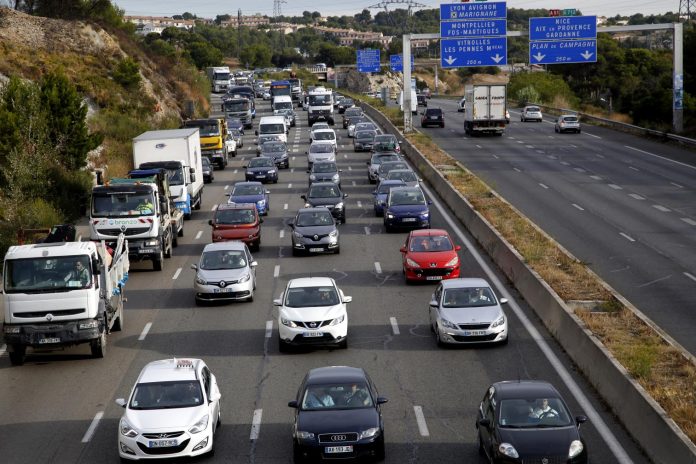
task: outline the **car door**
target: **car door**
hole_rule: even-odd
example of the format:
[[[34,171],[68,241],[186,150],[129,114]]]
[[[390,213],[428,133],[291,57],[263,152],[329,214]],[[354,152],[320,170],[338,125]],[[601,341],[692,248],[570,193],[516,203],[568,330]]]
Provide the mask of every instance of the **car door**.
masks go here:
[[[481,441],[481,445],[485,453],[490,457],[492,457],[491,452],[495,434],[495,395],[494,397],[495,391],[493,387],[490,387],[487,391],[480,405],[478,413],[478,419],[488,419],[489,423],[487,427],[482,425],[478,425],[479,435]]]
[[[215,432],[217,425],[217,420],[219,412],[219,400],[211,400],[212,394],[217,388],[217,385],[214,377],[207,367],[203,367],[201,371],[201,379],[205,392],[206,400],[208,401],[208,405],[210,418],[213,422],[213,432]]]
[[[440,313],[440,308],[443,291],[442,283],[440,283],[435,290],[431,298],[436,304],[429,307],[429,315],[430,323],[431,327],[436,327],[436,323]]]

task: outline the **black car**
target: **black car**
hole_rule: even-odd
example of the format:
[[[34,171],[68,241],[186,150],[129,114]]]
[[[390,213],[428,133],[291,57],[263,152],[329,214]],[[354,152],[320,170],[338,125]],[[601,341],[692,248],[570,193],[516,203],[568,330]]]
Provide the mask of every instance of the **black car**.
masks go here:
[[[344,99],[340,101],[337,107],[339,114],[343,114],[345,111],[347,109],[354,106],[354,102],[352,99],[348,98],[344,98]]]
[[[384,426],[381,411],[381,405],[387,402],[387,398],[379,396],[373,382],[363,369],[345,366],[333,366],[312,369],[308,372],[298,390],[296,399],[287,404],[296,411],[293,421],[293,458],[296,463],[318,460],[370,459],[380,461],[385,459]]]
[[[304,253],[340,253],[339,238],[339,233],[336,222],[331,213],[324,207],[317,208],[303,208],[299,210],[294,220],[289,226],[293,229],[292,238],[292,252],[294,256]]]
[[[478,435],[480,452],[492,463],[511,463],[540,462],[574,464],[584,464],[588,462],[588,454],[586,444],[579,431],[580,425],[588,420],[585,416],[573,416],[558,391],[548,381],[506,381],[495,383],[488,388],[479,407],[476,424]]]
[[[289,161],[287,145],[284,142],[272,141],[270,142],[265,142],[260,145],[260,151],[259,155],[273,159],[278,168],[289,168]]]
[[[443,128],[445,127],[444,115],[441,108],[430,108],[421,113],[422,114],[421,121],[421,127],[436,126]]]
[[[357,131],[356,129],[355,135],[353,140],[354,148],[354,152],[363,151],[369,151],[372,149],[377,132],[373,130],[363,130]]]
[[[323,161],[319,162],[313,163],[312,168],[307,171],[310,174],[309,179],[309,184],[316,182],[332,182],[337,184],[341,187],[340,173],[342,172],[333,161]]]
[[[272,158],[264,157],[260,157],[256,158],[252,158],[246,167],[245,177],[247,181],[271,182],[276,183],[278,182],[278,171],[275,163]]]
[[[351,107],[347,108],[343,114],[343,129],[347,129],[349,122],[351,118],[357,118],[363,115],[361,108],[357,107]]]
[[[342,193],[340,187],[336,184],[332,182],[316,182],[311,184],[306,195],[301,195],[301,198],[306,202],[305,207],[318,207],[322,206],[328,208],[336,219],[342,223],[346,222],[345,206],[343,200],[348,197],[348,194]]]
[[[210,183],[214,180],[213,167],[211,164],[209,159],[205,157],[202,157],[202,170],[204,183]]]

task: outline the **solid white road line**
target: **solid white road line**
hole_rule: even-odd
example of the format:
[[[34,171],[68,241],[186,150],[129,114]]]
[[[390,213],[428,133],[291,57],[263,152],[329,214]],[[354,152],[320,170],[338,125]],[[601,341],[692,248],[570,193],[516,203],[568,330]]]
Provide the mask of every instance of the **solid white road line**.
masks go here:
[[[267,321],[266,322],[266,327],[265,334],[265,338],[270,338],[272,334],[273,326],[273,321],[271,320]]]
[[[635,239],[628,235],[622,232],[619,234],[628,240],[632,242],[635,242]]]
[[[614,184],[608,184],[609,187],[616,190],[622,190],[623,188],[621,186]]]
[[[673,182],[670,182],[670,184],[678,188],[685,188],[681,185]]]
[[[253,415],[251,431],[250,436],[250,440],[254,440],[258,439],[260,431],[262,415],[262,409],[256,409]]]
[[[686,223],[691,225],[696,226],[696,221],[690,218],[680,218],[682,221]]]
[[[640,195],[635,193],[630,193],[629,196],[637,200],[645,200],[645,198],[644,197]]]
[[[665,161],[671,162],[679,165],[685,167],[692,169],[696,169],[696,166],[691,165],[673,160],[668,158],[645,151],[640,149],[625,145],[625,148],[627,148],[641,153],[661,159]]]
[[[596,135],[585,132],[582,132],[586,135],[599,139],[601,139],[601,137]]]
[[[652,205],[653,207],[654,208],[662,212],[668,212],[672,211],[670,209],[665,207],[661,205]]]
[[[690,279],[694,281],[696,281],[696,276],[693,275],[687,272],[684,272],[684,275],[688,277]]]
[[[284,204],[284,208],[282,209],[287,210],[288,208],[288,204],[286,204],[288,203]]]
[[[364,227],[365,233],[366,235],[370,235],[371,231],[370,233],[370,228],[367,226]]]
[[[429,431],[425,419],[422,408],[421,406],[413,406],[414,410],[420,435],[424,437],[429,437]]]
[[[280,269],[280,265],[275,265],[274,270],[273,277],[276,278],[279,276]]]
[[[398,326],[397,319],[394,317],[390,317],[390,324],[391,324],[394,335],[399,335],[400,333],[399,327]]]
[[[357,206],[358,208],[362,208],[362,204],[361,201],[358,200],[357,202]]]
[[[178,268],[174,274],[172,278],[172,280],[176,280],[179,276],[182,270],[182,268]]]
[[[633,166],[629,166],[629,169],[639,172],[641,171],[637,168]]]
[[[377,273],[377,274],[381,274],[382,272],[381,266],[379,262],[375,262],[374,265],[375,269]]]
[[[461,244],[466,246],[479,265],[484,271],[489,280],[504,298],[509,300],[508,305],[512,310],[550,363],[578,403],[609,448],[615,457],[618,464],[629,464],[633,462],[592,404],[570,374],[567,367],[557,356],[518,304],[507,291],[503,283],[484,259],[473,244],[464,234],[459,224],[453,220],[438,199],[434,197],[428,187],[422,186],[423,190],[428,194],[433,203],[450,227],[457,234]]]
[[[145,326],[138,339],[139,341],[143,341],[146,337],[149,331],[152,326],[152,322],[148,322]]]
[[[542,183],[539,183],[540,186],[544,189],[548,189],[550,188],[546,185]]]
[[[512,169],[515,170],[517,172],[521,172],[521,170],[519,168],[515,167]]]
[[[201,235],[202,235],[203,231],[198,231],[195,237],[195,241],[196,240],[200,239]]]
[[[88,429],[82,439],[82,443],[88,443],[91,439],[98,425],[104,414],[104,412],[102,411],[97,412]]]
[[[598,181],[600,181],[603,179],[599,176],[595,175],[590,175],[592,176],[588,176],[591,178]]]
[[[581,211],[584,211],[584,207],[583,209],[582,207],[578,205],[573,203],[572,206]]]
[[[233,172],[233,174],[237,174],[238,173],[238,169],[235,169]]]

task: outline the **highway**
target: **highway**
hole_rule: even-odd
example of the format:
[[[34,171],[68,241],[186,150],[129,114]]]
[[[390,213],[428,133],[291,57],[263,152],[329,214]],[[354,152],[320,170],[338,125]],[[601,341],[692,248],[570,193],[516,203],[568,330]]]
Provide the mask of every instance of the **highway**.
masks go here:
[[[693,311],[696,306],[696,162],[693,151],[584,123],[581,134],[556,134],[551,116],[546,116],[544,122],[520,122],[519,109],[511,109],[511,123],[502,137],[491,136],[469,137],[464,134],[462,113],[457,113],[455,100],[431,99],[428,107],[441,107],[445,113],[446,128],[419,129],[431,136],[438,145],[462,163],[599,275],[693,354],[696,354],[696,317]],[[420,120],[413,117],[416,127]]]
[[[117,423],[123,411],[113,400],[128,396],[139,371],[150,361],[174,356],[203,358],[216,376],[222,393],[222,426],[215,437],[216,455],[195,462],[284,463],[292,462],[291,423],[293,410],[287,407],[307,370],[326,365],[363,366],[389,401],[384,407],[387,463],[483,463],[478,454],[474,421],[478,405],[490,383],[502,380],[541,379],[550,381],[561,391],[575,415],[586,414],[591,420],[582,427],[592,463],[648,462],[534,315],[505,282],[436,197],[431,210],[433,227],[448,229],[461,248],[462,277],[483,276],[493,282],[498,295],[512,299],[505,308],[509,317],[510,339],[508,346],[438,349],[428,326],[427,306],[434,285],[404,285],[399,249],[406,233],[387,234],[372,209],[372,186],[366,179],[368,153],[354,153],[346,131],[336,124],[343,189],[347,192],[347,224],[341,226],[341,255],[291,257],[289,220],[303,203],[299,196],[307,189],[305,150],[309,139],[306,114],[298,109],[298,126],[290,130],[291,169],[281,171],[279,183],[267,186],[272,191],[270,215],[264,220],[261,250],[256,253],[258,286],[254,302],[195,307],[192,287],[194,272],[190,268],[211,238],[207,221],[234,181],[243,180],[243,164],[255,154],[253,131],[246,131],[244,147],[226,170],[215,172],[215,181],[205,187],[203,206],[185,225],[185,234],[161,273],[152,271],[150,262],[133,264],[126,290],[125,330],[111,335],[105,359],[90,359],[88,345],[59,352],[29,355],[24,366],[11,367],[6,354],[0,354],[0,455],[4,463],[117,463]],[[278,349],[277,312],[272,304],[289,279],[311,275],[331,276],[353,301],[349,305],[349,349],[343,350],[318,349],[281,355]],[[502,158],[524,158],[525,146],[507,136],[502,139],[514,155],[501,148],[495,153]],[[269,104],[259,102],[257,118],[269,112]],[[547,124],[520,128],[520,135],[533,128],[550,129]],[[578,143],[584,136],[563,138],[563,143]],[[453,143],[452,125],[442,133]],[[494,163],[481,153],[478,164]],[[479,141],[492,147],[501,138]],[[84,239],[89,235],[85,226],[78,228]],[[213,96],[213,108],[219,108],[219,97]],[[515,123],[509,135],[518,131]]]

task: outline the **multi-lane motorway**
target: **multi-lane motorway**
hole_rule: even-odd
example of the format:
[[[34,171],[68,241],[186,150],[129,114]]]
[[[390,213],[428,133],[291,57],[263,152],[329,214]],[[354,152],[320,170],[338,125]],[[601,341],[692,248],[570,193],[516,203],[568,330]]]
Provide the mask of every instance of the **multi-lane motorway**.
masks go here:
[[[437,197],[431,195],[433,227],[447,228],[462,247],[462,276],[483,276],[492,281],[499,295],[512,299],[506,308],[511,333],[508,346],[438,349],[428,327],[427,306],[433,285],[404,285],[399,250],[406,234],[386,234],[372,210],[372,189],[366,174],[367,153],[354,153],[346,131],[337,127],[342,184],[347,194],[347,224],[340,226],[342,254],[310,257],[291,257],[288,221],[303,204],[300,195],[307,189],[306,158],[308,134],[306,114],[298,110],[298,125],[290,131],[291,169],[281,171],[279,183],[271,185],[271,210],[264,223],[261,250],[256,253],[258,286],[254,302],[196,307],[192,289],[194,273],[190,268],[210,239],[208,220],[215,205],[226,201],[225,194],[233,182],[243,179],[243,164],[255,154],[254,135],[247,131],[244,148],[225,171],[215,171],[215,181],[205,187],[203,207],[186,223],[184,236],[162,272],[152,272],[150,263],[134,264],[126,290],[125,331],[110,335],[106,359],[90,359],[87,346],[28,357],[25,366],[12,367],[5,353],[0,358],[0,461],[10,463],[108,463],[117,461],[117,424],[122,411],[113,400],[127,396],[139,372],[148,361],[175,356],[203,357],[217,377],[222,395],[222,426],[217,433],[215,455],[201,462],[264,463],[289,463],[292,459],[291,429],[292,411],[286,403],[294,397],[298,385],[309,368],[330,365],[351,365],[365,368],[389,402],[384,407],[387,463],[479,463],[474,425],[476,409],[488,385],[502,379],[546,379],[563,393],[574,414],[585,414],[591,419],[582,427],[593,463],[648,462],[535,317],[471,241]],[[353,301],[349,306],[349,349],[279,354],[277,338],[277,315],[272,303],[289,279],[311,275],[330,275]],[[485,160],[482,148],[478,163],[500,163],[534,155],[552,161],[529,147],[524,137],[508,140],[513,135],[550,129],[546,124],[511,130],[503,140],[507,144]],[[566,144],[580,144],[578,136],[546,141],[546,149],[555,153],[559,171],[570,149]],[[257,118],[269,112],[268,104],[261,103]],[[551,187],[562,179],[548,179],[544,183]],[[473,146],[490,141],[466,141]]]
[[[692,353],[696,355],[696,317],[693,312],[696,307],[696,158],[693,151],[639,137],[585,124],[581,134],[555,134],[552,117],[546,117],[544,123],[520,122],[518,110],[511,111],[512,122],[503,137],[465,137],[463,129],[463,114],[456,112],[456,100],[431,100],[429,105],[443,107],[447,125],[445,129],[423,129],[437,144],[464,164],[598,274]]]

